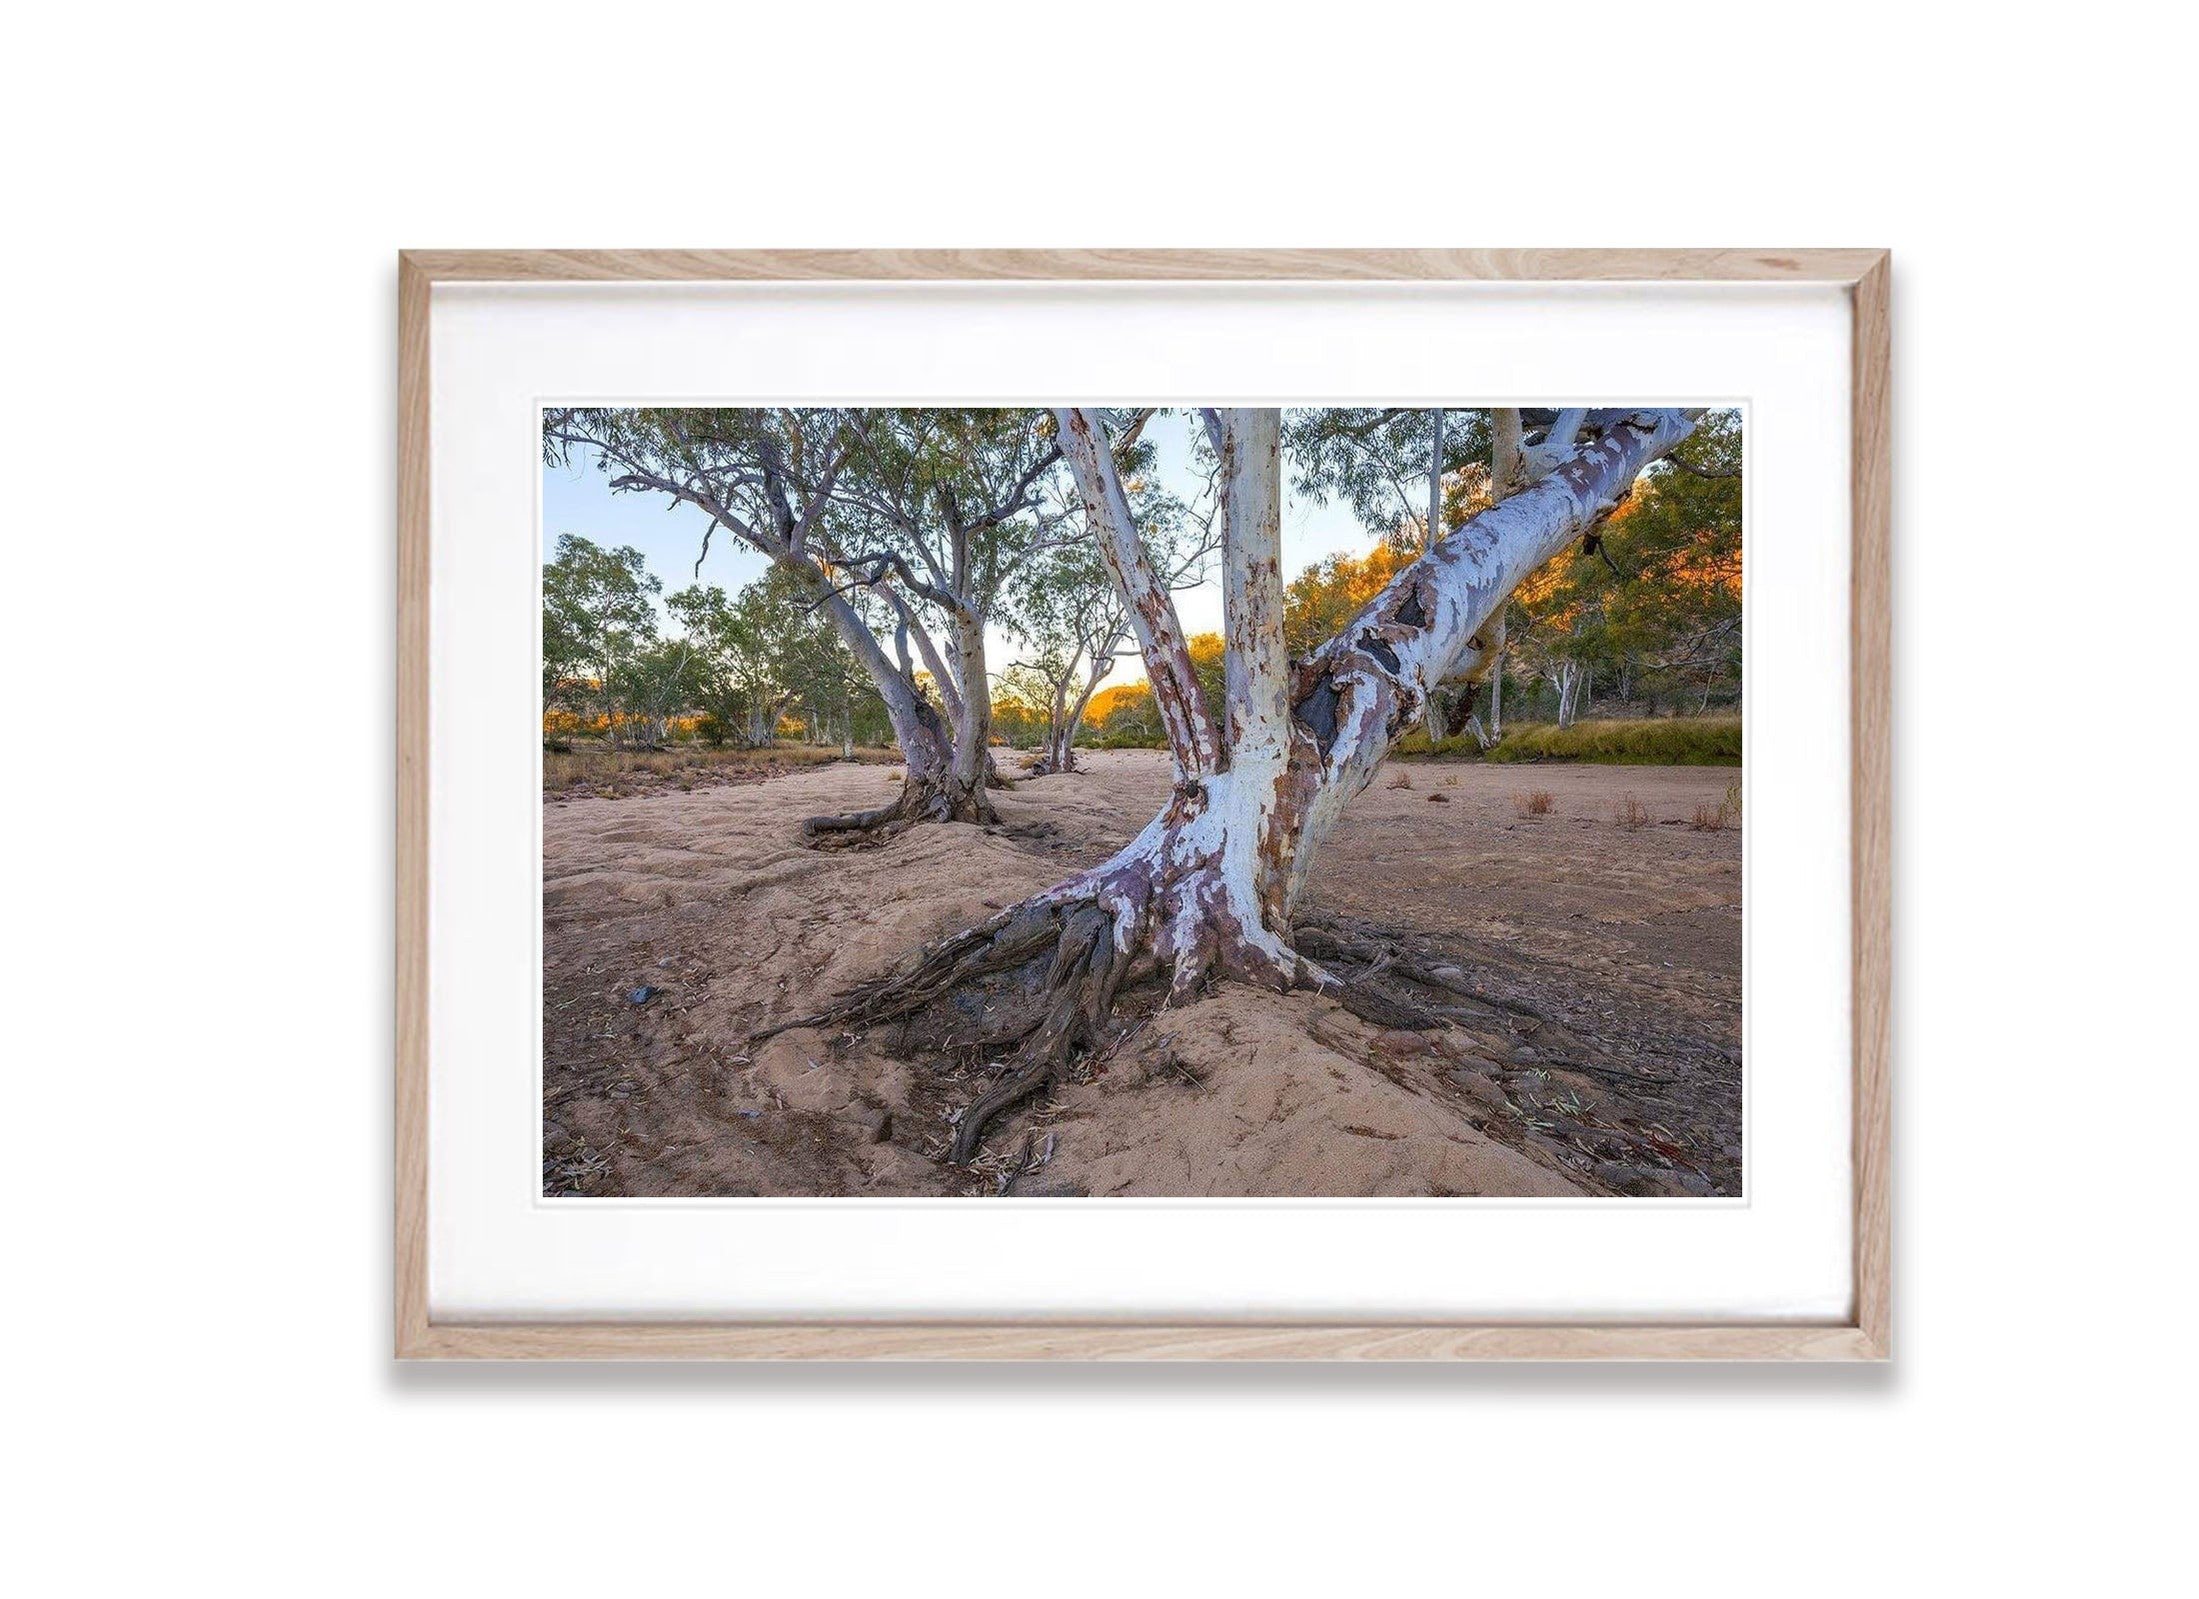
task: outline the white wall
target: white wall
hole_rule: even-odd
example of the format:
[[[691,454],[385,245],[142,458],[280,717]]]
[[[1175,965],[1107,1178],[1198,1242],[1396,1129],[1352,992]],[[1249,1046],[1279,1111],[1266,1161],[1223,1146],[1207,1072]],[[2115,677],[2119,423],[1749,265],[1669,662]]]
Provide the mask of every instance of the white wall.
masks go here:
[[[2187,1397],[2190,1116],[2191,784],[2162,751],[2188,742],[2182,607],[2190,579],[2188,262],[2168,248],[2189,184],[2166,165],[2190,105],[2174,12],[2105,2],[2033,22],[1925,6],[1399,7],[1280,8],[1240,42],[1183,8],[625,6],[35,9],[11,31],[6,422],[10,1035],[1,1173],[11,1194],[13,1557],[53,1563],[26,1591],[146,1591],[201,1576],[225,1592],[1069,1591],[1360,1592],[1411,1579],[1483,1591],[1854,1591],[1865,1585],[2125,1585],[2181,1518],[2170,1404]],[[1889,1370],[394,1370],[386,1357],[393,252],[403,244],[1890,244],[1897,252],[1900,885],[1898,1363]],[[2071,651],[2125,713],[2069,703]]]

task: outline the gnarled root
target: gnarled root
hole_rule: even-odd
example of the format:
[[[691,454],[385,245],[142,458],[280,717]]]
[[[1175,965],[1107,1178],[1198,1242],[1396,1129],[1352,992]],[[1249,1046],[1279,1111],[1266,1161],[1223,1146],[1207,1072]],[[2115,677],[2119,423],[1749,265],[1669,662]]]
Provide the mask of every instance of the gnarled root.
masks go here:
[[[949,1159],[959,1165],[974,1157],[988,1122],[1052,1084],[1078,1048],[1104,1028],[1118,986],[1133,963],[1129,953],[1117,948],[1114,918],[1098,906],[1095,890],[1074,894],[1058,890],[1027,901],[933,947],[909,968],[857,987],[827,1008],[754,1034],[756,1041],[795,1027],[869,1027],[907,1018],[971,983],[1037,964],[1053,946],[1050,962],[1036,988],[1035,1025],[1026,1010],[1015,1031],[1022,1037],[1005,1079],[979,1097],[959,1118]]]
[[[908,969],[861,984],[824,1009],[755,1033],[751,1039],[759,1040],[796,1027],[867,1027],[907,1017],[971,980],[1007,970],[1034,959],[1059,929],[1059,908],[1042,896],[1012,908],[933,947]]]
[[[1328,916],[1301,918],[1294,937],[1299,948],[1330,963],[1345,981],[1330,993],[1349,1011],[1379,1026],[1426,1029],[1454,1019],[1485,1018],[1509,1012],[1546,1024],[1555,1020],[1548,1012],[1521,1000],[1494,993],[1455,968],[1414,959],[1388,937]],[[1420,988],[1453,996],[1449,1004],[1429,1007],[1375,987],[1373,980],[1391,973]]]
[[[1004,1077],[964,1110],[957,1123],[949,1160],[964,1164],[975,1155],[989,1122],[1055,1083],[1081,1048],[1102,1040],[1119,987],[1157,973],[1169,976],[1169,1004],[1190,1003],[1213,976],[1284,990],[1299,986],[1333,987],[1336,980],[1293,950],[1285,938],[1261,925],[1255,896],[1232,888],[1219,852],[1173,830],[1166,814],[1115,858],[936,944],[900,971],[858,986],[824,1009],[755,1035],[758,1039],[792,1027],[866,1028],[909,1019],[939,1004],[927,1028],[958,1036],[957,1048],[1015,1043]],[[981,1037],[972,1039],[965,1018],[982,1016]],[[974,984],[981,992],[941,1004]]]
[[[1052,1084],[1080,1043],[1097,1034],[1104,1025],[1128,959],[1115,949],[1112,920],[1095,906],[1085,905],[1065,915],[1052,964],[1041,992],[1047,997],[1043,1019],[1018,1050],[1011,1076],[979,1097],[959,1118],[949,1160],[962,1165],[975,1156],[987,1124],[1001,1112],[1013,1108]]]

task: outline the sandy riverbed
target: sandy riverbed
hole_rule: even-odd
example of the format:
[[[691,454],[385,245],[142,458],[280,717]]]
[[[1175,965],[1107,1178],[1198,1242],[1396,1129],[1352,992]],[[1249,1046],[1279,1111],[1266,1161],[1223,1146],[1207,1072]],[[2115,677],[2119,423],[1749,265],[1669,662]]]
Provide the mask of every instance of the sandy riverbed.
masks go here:
[[[1134,1033],[1085,1080],[994,1124],[979,1170],[941,1166],[950,1115],[991,1081],[977,1059],[894,1057],[892,1035],[850,1039],[797,1030],[752,1047],[747,1036],[902,962],[923,945],[1109,854],[1149,819],[1168,787],[1161,752],[1090,752],[1087,772],[1024,781],[997,796],[1003,827],[919,826],[875,851],[815,852],[798,841],[800,817],[880,803],[897,771],[847,763],[743,785],[559,803],[545,809],[545,1192],[586,1195],[1096,1195],[1737,1194],[1740,1190],[1741,831],[1690,825],[1726,797],[1736,770],[1394,761],[1353,807],[1317,863],[1306,911],[1460,969],[1491,1003],[1437,1033],[1385,1032],[1310,994],[1282,997],[1229,987],[1178,1011],[1129,995],[1119,1017]],[[1550,795],[1548,815],[1521,814],[1534,791]]]

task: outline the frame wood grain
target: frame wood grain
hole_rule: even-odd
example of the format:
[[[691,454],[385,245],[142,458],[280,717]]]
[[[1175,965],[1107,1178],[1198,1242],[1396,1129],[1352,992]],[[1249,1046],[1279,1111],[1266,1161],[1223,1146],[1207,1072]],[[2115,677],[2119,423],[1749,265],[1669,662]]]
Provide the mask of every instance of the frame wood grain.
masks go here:
[[[608,1359],[1293,1360],[1883,1360],[1890,1356],[1891,640],[1890,255],[1877,249],[1745,250],[1112,250],[404,251],[399,258],[395,1248],[395,1354],[400,1358]],[[1851,764],[1854,1297],[1849,1318],[1836,1323],[1562,1324],[1382,1322],[910,1321],[451,1324],[432,1321],[428,1305],[428,831],[430,543],[429,307],[436,282],[777,281],[1049,281],[1132,282],[1634,281],[1789,282],[1844,285],[1852,298]]]

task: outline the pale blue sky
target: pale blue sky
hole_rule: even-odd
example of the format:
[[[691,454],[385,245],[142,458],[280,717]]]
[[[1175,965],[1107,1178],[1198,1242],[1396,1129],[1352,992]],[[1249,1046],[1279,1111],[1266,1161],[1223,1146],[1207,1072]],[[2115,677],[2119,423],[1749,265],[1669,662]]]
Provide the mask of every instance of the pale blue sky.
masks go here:
[[[561,533],[576,533],[603,547],[630,546],[640,550],[669,595],[696,582],[695,563],[709,519],[693,507],[653,493],[613,493],[593,462],[576,460],[571,466],[544,466],[542,546],[547,562]],[[1286,577],[1335,552],[1365,552],[1376,538],[1344,504],[1308,501],[1286,487],[1282,543]],[[1191,415],[1179,411],[1155,419],[1150,436],[1157,447],[1156,477],[1188,504],[1198,503],[1205,479],[1192,466]],[[698,580],[733,592],[764,574],[767,558],[721,530],[713,539]],[[1221,589],[1211,562],[1206,582],[1175,597],[1187,634],[1221,630]],[[996,627],[988,633],[988,655],[996,671],[1017,659],[1018,643]],[[1125,682],[1143,678],[1132,659],[1118,666]]]

